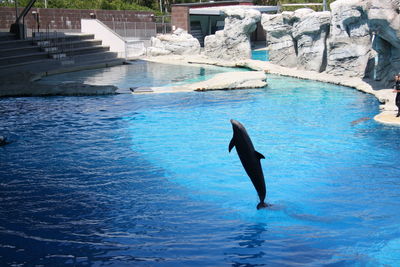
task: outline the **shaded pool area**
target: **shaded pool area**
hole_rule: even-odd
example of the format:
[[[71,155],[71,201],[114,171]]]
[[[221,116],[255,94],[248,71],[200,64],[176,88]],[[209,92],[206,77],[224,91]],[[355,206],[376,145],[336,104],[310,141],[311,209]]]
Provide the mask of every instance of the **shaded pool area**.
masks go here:
[[[372,119],[352,126],[351,121],[364,117],[372,117],[379,109],[375,98],[349,88],[269,75],[269,86],[261,89],[216,92],[134,95],[128,94],[90,97],[0,98],[0,131],[14,142],[0,149],[0,266],[34,266],[234,266],[394,266],[399,262],[400,234],[398,206],[400,202],[400,188],[398,160],[400,156],[400,129],[375,123]],[[262,162],[267,184],[267,201],[274,206],[268,210],[256,211],[257,196],[234,151],[228,154],[228,145],[232,135],[231,117],[245,124],[257,150],[267,156]],[[132,81],[142,82],[141,86],[157,85],[173,81],[181,81],[182,67],[158,64],[155,72],[151,72],[148,63],[142,62],[135,65],[122,66]],[[71,79],[114,81],[119,70],[107,69],[50,77],[67,81]],[[198,68],[183,79],[208,71]]]

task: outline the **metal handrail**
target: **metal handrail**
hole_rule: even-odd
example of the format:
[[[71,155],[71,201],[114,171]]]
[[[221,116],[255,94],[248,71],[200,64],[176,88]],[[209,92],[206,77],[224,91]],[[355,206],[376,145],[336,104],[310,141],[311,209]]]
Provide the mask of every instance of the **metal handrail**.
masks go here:
[[[24,17],[28,14],[29,10],[30,10],[37,0],[30,0],[30,2],[28,4],[17,18],[15,23],[20,23],[20,20],[23,19],[24,19]]]

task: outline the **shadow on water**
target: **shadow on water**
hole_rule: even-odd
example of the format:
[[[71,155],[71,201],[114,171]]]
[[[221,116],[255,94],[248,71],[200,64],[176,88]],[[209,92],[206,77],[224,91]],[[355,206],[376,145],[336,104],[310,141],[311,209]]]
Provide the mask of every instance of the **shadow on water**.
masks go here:
[[[112,98],[90,98],[93,106],[78,98],[20,99],[1,100],[4,115],[0,118],[3,129],[13,135],[16,141],[0,150],[0,266],[36,265],[57,266],[68,264],[80,266],[90,266],[97,262],[114,260],[111,251],[121,251],[141,246],[151,230],[140,223],[144,220],[161,220],[160,204],[158,199],[165,199],[171,187],[167,184],[162,171],[156,169],[141,159],[140,154],[121,144],[129,144],[131,140],[129,136],[124,135],[124,121],[118,116],[107,111]],[[153,261],[162,259],[149,253],[145,255],[138,253],[129,256],[129,261]]]
[[[26,156],[24,166],[15,163],[13,152],[7,151],[1,155],[0,208],[0,265],[5,266],[24,264],[31,265],[59,266],[65,264],[91,265],[95,262],[113,260],[112,256],[104,255],[107,253],[140,247],[151,231],[160,231],[156,228],[149,229],[142,225],[143,220],[163,220],[159,217],[161,205],[157,205],[158,198],[165,198],[163,190],[169,187],[163,181],[163,173],[154,169],[140,159],[140,155],[134,156],[125,154],[126,159],[119,158],[117,167],[110,158],[116,159],[112,152],[103,152],[102,156],[83,154],[80,162],[71,162],[68,153],[64,153],[65,159],[42,156],[36,160],[31,160]],[[153,261],[156,256],[138,254],[140,261],[148,260]],[[47,152],[38,150],[38,155]],[[132,254],[130,260],[136,260]],[[153,169],[149,173],[146,169]]]

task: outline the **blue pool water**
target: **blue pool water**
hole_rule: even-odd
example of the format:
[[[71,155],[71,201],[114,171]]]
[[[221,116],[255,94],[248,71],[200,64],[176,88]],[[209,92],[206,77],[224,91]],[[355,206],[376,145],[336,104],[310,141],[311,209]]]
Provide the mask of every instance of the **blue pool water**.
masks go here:
[[[69,73],[51,76],[48,77],[40,82],[49,84],[63,82],[81,82],[98,85],[111,84],[121,89],[118,91],[124,93],[129,92],[129,87],[154,87],[163,86],[180,85],[207,80],[215,75],[215,74],[228,71],[243,71],[243,69],[235,68],[236,69],[210,66],[204,67],[169,65],[161,64],[149,62],[145,64],[143,61],[133,61],[132,65],[126,66],[126,65],[105,69],[100,71],[96,70],[87,70],[76,73]]]
[[[269,54],[267,50],[252,50],[252,59],[254,60],[269,61]]]
[[[269,86],[261,89],[216,92],[136,95],[126,94],[90,97],[0,98],[0,133],[9,136],[13,143],[0,148],[0,266],[326,266],[396,266],[400,260],[400,186],[398,160],[400,156],[399,141],[400,129],[382,125],[370,120],[354,125],[350,122],[363,117],[371,117],[379,111],[376,99],[349,88],[269,75]],[[182,80],[182,67],[167,65],[152,66],[142,62],[134,65],[55,76],[47,79],[113,81],[127,87],[138,81],[143,86]],[[257,150],[267,157],[262,162],[267,185],[267,201],[273,204],[271,209],[256,211],[257,196],[234,150],[228,154],[228,145],[232,135],[230,118],[237,119],[245,125]],[[197,75],[210,70],[193,67],[186,71]],[[126,72],[131,77],[126,85],[120,79],[127,79]]]

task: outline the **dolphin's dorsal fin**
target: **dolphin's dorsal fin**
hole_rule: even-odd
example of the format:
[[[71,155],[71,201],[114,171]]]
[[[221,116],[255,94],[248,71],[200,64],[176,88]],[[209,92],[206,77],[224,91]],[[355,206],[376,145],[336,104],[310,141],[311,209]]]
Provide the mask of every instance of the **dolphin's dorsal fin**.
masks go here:
[[[235,146],[234,141],[234,139],[232,138],[229,144],[229,152],[231,152],[232,148]]]
[[[256,151],[255,150],[256,157],[259,159],[265,159],[264,155],[263,155],[260,153]]]

